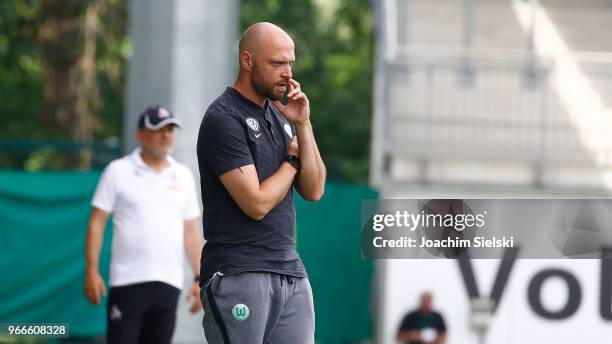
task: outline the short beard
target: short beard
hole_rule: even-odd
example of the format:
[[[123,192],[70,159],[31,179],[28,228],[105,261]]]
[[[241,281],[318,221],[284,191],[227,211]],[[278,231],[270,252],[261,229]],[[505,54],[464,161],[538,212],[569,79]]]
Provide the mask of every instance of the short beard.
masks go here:
[[[266,97],[272,101],[281,99],[281,97],[275,94],[273,90],[274,85],[270,86],[266,86],[262,81],[261,83],[257,81],[260,77],[259,68],[254,63],[251,80],[251,84],[255,91],[260,95]]]
[[[147,149],[143,147],[142,149],[144,149],[148,155],[154,159],[154,160],[161,161],[167,158],[168,155],[171,154],[172,149],[171,149],[167,151],[152,149]]]

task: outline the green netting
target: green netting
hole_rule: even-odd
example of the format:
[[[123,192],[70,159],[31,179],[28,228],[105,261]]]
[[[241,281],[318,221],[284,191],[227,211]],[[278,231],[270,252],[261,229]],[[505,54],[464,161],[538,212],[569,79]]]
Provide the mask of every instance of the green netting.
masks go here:
[[[89,304],[83,294],[84,244],[91,197],[100,173],[33,173],[0,171],[0,313],[0,323],[69,323],[72,336],[99,336],[105,332],[105,305],[95,306]],[[297,197],[298,229],[298,249],[308,270],[315,298],[317,339],[321,344],[348,343],[371,337],[370,292],[372,263],[360,257],[360,199],[377,197],[376,193],[366,187],[328,182],[325,196],[319,203],[308,203]],[[107,279],[110,246],[110,224],[106,231],[101,262],[101,271]]]
[[[296,205],[297,217],[297,239],[298,251],[306,266],[313,290],[316,314],[316,340],[322,344],[343,344],[354,343],[372,336],[371,311],[371,299],[370,294],[371,286],[372,260],[361,259],[361,244],[360,221],[361,199],[376,199],[378,194],[364,186],[335,183],[327,183],[324,199],[317,203],[308,203],[297,197]]]
[[[46,173],[0,172],[0,269],[2,278],[0,282],[0,323],[69,323],[71,335],[82,336],[101,335],[105,328],[104,305],[94,306],[88,303],[83,294],[84,260],[84,247],[87,220],[90,212],[90,200],[99,176],[99,172],[89,173]],[[107,228],[100,269],[107,278],[111,231]]]

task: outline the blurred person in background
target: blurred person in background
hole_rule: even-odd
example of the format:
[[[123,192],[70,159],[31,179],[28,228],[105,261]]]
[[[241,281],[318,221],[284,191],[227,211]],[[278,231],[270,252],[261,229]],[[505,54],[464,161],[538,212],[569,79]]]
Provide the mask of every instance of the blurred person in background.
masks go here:
[[[140,116],[136,136],[141,146],[125,157],[112,161],[103,172],[92,200],[92,211],[89,221],[86,248],[85,294],[90,302],[97,305],[106,294],[105,283],[99,271],[99,259],[106,224],[111,213],[113,217],[113,231],[110,268],[109,296],[107,304],[107,343],[170,343],[174,331],[178,299],[183,283],[183,267],[185,251],[195,276],[194,281],[188,294],[188,300],[193,299],[192,314],[201,308],[199,297],[199,261],[202,242],[197,221],[200,215],[193,175],[187,167],[177,162],[169,155],[174,145],[176,128],[181,124],[171,112],[160,106],[146,108]]]
[[[398,330],[396,338],[398,343],[415,344],[442,344],[446,342],[447,336],[447,331],[445,322],[441,314],[433,310],[432,305],[433,296],[430,292],[426,292],[421,295],[419,308],[405,315]]]
[[[278,26],[268,23],[256,23],[245,31],[239,43],[239,74],[236,82],[211,104],[204,117],[200,128],[197,151],[202,188],[204,236],[207,242],[202,254],[201,293],[205,310],[203,324],[208,343],[270,343],[314,344],[314,307],[311,287],[303,264],[295,249],[295,212],[293,186],[306,201],[317,201],[323,196],[326,171],[317,146],[310,121],[310,109],[308,99],[292,76],[292,66],[295,60],[293,40]],[[284,105],[278,100],[287,92],[288,103]]]

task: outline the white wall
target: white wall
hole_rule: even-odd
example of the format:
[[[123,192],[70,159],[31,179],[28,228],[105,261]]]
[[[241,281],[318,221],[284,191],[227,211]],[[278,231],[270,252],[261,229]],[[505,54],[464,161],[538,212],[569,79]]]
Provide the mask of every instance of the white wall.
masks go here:
[[[603,320],[599,313],[600,283],[600,260],[517,260],[512,271],[488,334],[486,344],[536,343],[602,343],[612,338],[612,322]],[[404,314],[408,311],[418,306],[419,295],[427,289],[434,293],[434,307],[443,314],[447,323],[449,334],[448,344],[461,344],[478,343],[478,337],[469,327],[469,300],[457,262],[453,260],[388,260],[383,262],[386,271],[384,296],[385,322],[383,332],[384,343],[394,343],[394,336]],[[566,270],[575,276],[581,285],[582,300],[576,313],[568,319],[554,321],[543,319],[534,312],[528,302],[527,292],[529,284],[534,275],[547,268],[556,268]],[[552,278],[542,286],[541,296],[543,305],[552,311],[561,309],[565,304],[568,294],[566,284],[557,278]],[[489,295],[497,272],[499,261],[491,260],[472,260],[474,272],[481,296]]]

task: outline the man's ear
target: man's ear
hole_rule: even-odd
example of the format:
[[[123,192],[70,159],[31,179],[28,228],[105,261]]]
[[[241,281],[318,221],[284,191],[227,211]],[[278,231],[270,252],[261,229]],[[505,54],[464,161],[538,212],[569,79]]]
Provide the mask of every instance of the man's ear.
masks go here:
[[[248,71],[252,71],[253,67],[253,61],[251,53],[247,51],[244,51],[240,53],[240,62],[241,68]]]

